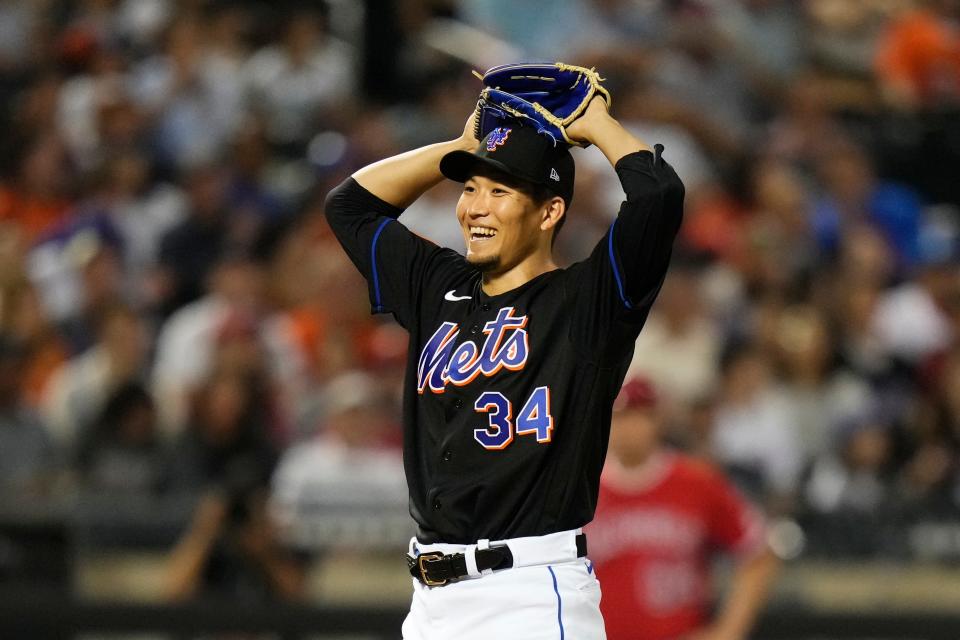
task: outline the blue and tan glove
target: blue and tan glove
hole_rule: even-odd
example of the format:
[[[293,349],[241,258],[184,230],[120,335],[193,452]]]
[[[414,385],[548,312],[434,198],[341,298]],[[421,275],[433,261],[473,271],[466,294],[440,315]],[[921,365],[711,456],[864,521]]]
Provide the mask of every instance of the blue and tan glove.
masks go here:
[[[583,147],[590,144],[571,139],[566,132],[566,127],[583,114],[593,97],[600,94],[609,105],[611,101],[610,93],[599,83],[603,80],[595,70],[558,62],[553,64],[535,63],[520,63],[493,67],[480,77],[485,86],[478,101],[475,129],[476,138],[481,141],[493,128],[515,124],[536,127],[539,133],[549,136],[558,144]]]

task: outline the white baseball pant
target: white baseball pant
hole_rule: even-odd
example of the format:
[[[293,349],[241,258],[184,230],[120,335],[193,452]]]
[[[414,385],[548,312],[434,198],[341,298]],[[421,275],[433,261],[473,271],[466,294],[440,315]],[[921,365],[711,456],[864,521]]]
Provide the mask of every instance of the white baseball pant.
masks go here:
[[[413,578],[414,591],[410,611],[402,626],[403,640],[487,640],[496,639],[525,640],[606,640],[604,626],[599,607],[601,592],[589,558],[577,558],[575,539],[580,530],[540,536],[498,541],[482,541],[472,545],[438,544],[420,545],[415,538],[410,541],[410,554],[415,557],[422,553],[435,551],[468,554],[467,566],[474,569],[469,576],[443,586],[429,587]],[[472,554],[477,547],[501,545],[509,545],[514,559],[513,568],[495,571],[476,572]]]

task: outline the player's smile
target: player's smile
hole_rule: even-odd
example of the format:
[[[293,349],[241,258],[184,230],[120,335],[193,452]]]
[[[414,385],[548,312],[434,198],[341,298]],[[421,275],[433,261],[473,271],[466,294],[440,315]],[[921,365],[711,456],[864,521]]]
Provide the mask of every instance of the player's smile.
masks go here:
[[[486,241],[493,238],[497,235],[496,229],[489,227],[477,225],[469,225],[470,240],[478,242]]]
[[[537,217],[530,215],[533,205],[530,196],[510,181],[503,180],[496,174],[477,174],[467,180],[457,206],[457,213],[465,240],[468,261],[485,271],[498,271],[516,262],[533,249],[531,241],[536,233]]]

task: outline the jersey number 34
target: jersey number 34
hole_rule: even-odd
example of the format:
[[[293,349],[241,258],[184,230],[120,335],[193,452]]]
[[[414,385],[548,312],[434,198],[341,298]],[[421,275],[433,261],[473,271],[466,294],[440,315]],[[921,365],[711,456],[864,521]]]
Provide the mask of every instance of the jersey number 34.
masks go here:
[[[487,414],[488,422],[487,428],[474,429],[474,439],[487,450],[503,450],[513,441],[515,435],[535,435],[538,443],[547,443],[551,441],[554,422],[550,410],[550,392],[547,386],[536,387],[524,404],[514,422],[512,404],[501,392],[487,391],[479,396],[474,405],[475,412]]]

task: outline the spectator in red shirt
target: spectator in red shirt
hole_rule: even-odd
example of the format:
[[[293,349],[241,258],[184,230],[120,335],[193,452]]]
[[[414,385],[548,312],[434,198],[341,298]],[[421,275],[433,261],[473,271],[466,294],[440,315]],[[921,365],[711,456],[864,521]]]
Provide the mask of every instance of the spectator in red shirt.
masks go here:
[[[596,518],[587,528],[591,556],[603,589],[601,605],[609,640],[736,640],[745,638],[764,601],[780,563],[767,544],[763,519],[716,469],[699,460],[667,449],[660,444],[660,425],[654,389],[646,380],[632,379],[625,384],[614,405],[610,447],[602,477]],[[729,552],[737,559],[728,595],[714,618],[709,617],[711,560],[717,551]]]

